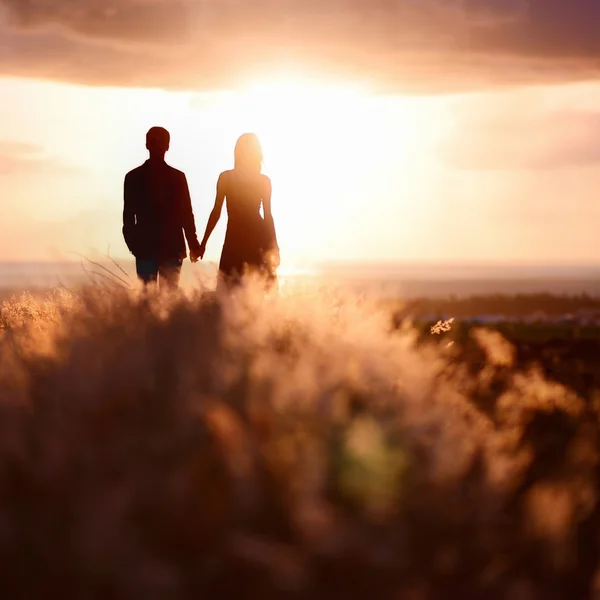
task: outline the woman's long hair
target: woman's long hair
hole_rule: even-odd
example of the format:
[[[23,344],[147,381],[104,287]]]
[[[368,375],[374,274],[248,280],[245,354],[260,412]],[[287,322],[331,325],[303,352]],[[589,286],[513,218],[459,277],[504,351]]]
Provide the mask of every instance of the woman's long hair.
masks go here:
[[[245,133],[240,136],[236,143],[234,151],[234,167],[248,173],[260,173],[263,165],[263,151],[258,137],[253,133]]]

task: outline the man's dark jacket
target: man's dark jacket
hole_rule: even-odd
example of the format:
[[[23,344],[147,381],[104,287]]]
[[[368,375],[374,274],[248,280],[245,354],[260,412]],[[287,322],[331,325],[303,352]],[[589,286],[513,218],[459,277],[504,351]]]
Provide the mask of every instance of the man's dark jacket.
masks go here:
[[[198,243],[189,190],[185,174],[161,161],[148,160],[142,165],[126,174],[124,185],[123,235],[128,248],[136,258],[166,261],[186,258],[187,254],[183,231],[190,249],[198,249]]]

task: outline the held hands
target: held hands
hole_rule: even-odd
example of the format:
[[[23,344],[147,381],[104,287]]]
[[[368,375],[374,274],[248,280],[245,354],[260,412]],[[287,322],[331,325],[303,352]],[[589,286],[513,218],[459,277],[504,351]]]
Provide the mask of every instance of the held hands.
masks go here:
[[[190,259],[192,263],[198,262],[198,259],[203,259],[206,249],[206,244],[202,243],[190,250]]]

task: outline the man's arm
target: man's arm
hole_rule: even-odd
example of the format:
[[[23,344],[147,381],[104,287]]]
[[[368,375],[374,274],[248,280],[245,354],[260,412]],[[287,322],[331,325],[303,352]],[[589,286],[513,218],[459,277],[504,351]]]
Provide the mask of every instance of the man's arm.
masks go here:
[[[135,227],[136,223],[135,204],[135,193],[131,173],[129,173],[125,176],[124,185],[124,199],[123,222],[123,226],[122,230],[125,241],[130,252],[135,255]]]
[[[189,249],[192,254],[198,254],[198,250],[200,245],[198,241],[194,216],[192,206],[188,183],[185,174],[182,174],[181,179],[181,197],[183,214],[182,212],[182,224]]]

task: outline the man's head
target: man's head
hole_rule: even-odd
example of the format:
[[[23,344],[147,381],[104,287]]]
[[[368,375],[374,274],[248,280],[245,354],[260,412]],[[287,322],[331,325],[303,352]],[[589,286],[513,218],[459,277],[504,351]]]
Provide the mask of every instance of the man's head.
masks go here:
[[[147,132],[146,139],[146,147],[150,153],[150,157],[164,157],[164,154],[168,151],[170,143],[170,135],[168,131],[161,127],[153,127]]]

